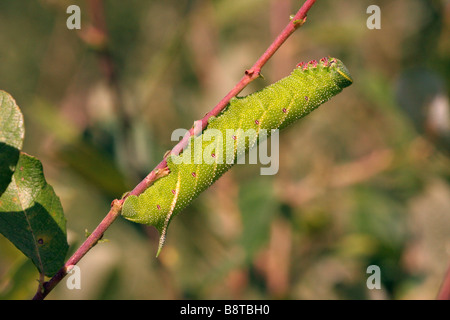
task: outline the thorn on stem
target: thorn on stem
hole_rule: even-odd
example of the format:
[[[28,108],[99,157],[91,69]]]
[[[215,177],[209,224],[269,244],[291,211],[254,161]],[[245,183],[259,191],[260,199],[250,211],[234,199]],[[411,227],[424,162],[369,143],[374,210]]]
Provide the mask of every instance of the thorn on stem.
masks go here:
[[[249,69],[245,70],[245,75],[251,78],[253,77],[255,78],[260,77],[264,78],[263,77],[260,71],[261,70],[256,70],[252,68],[253,69]],[[256,74],[256,77],[253,76]]]
[[[295,28],[297,28],[301,26],[306,22],[307,18],[306,16],[302,19],[298,19],[292,20],[292,22]]]
[[[160,169],[156,169],[155,172],[155,181],[163,177],[168,175],[170,173],[170,169],[167,167]]]

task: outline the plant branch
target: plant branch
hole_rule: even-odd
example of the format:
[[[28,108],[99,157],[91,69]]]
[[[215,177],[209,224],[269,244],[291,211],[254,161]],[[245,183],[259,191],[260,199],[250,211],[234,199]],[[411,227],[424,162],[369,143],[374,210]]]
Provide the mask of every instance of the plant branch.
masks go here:
[[[174,148],[164,156],[163,160],[130,192],[120,200],[113,200],[110,210],[106,216],[92,233],[65,264],[49,281],[42,284],[42,289],[37,292],[32,300],[41,300],[45,298],[56,285],[60,282],[91,248],[95,246],[104,233],[120,214],[125,198],[130,195],[139,195],[145,191],[166,169],[167,165],[167,157],[171,155],[178,155],[187,145],[190,137],[197,134],[198,126],[194,126]],[[209,118],[213,116],[218,116],[227,105],[231,99],[241,92],[248,84],[260,76],[261,69],[288,38],[291,34],[305,22],[307,13],[317,0],[306,0],[300,9],[265,52],[261,56],[251,68],[245,71],[244,75],[241,79],[221,101],[209,112],[201,119],[201,130],[205,129],[208,123]]]

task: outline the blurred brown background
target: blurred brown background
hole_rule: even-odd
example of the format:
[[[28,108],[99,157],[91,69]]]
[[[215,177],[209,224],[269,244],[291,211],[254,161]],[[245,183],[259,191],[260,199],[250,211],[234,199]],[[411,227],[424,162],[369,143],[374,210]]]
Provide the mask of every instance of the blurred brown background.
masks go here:
[[[339,57],[348,67],[355,83],[316,111],[280,134],[280,170],[276,176],[260,176],[258,165],[236,166],[171,222],[165,247],[159,258],[155,258],[158,236],[155,230],[120,219],[106,232],[107,241],[96,246],[81,262],[82,290],[68,290],[63,280],[47,299],[435,299],[450,258],[450,117],[448,93],[450,89],[450,2],[445,0],[343,1],[319,0],[309,12],[307,23],[295,33],[262,70],[264,77],[253,82],[242,94],[257,90],[288,74],[298,62],[329,56]],[[69,242],[72,253],[107,213],[111,201],[136,185],[160,160],[165,152],[175,144],[169,138],[175,128],[188,128],[208,111],[237,83],[246,68],[253,64],[304,1],[278,0],[74,1],[47,0],[33,1],[1,0],[0,9],[0,88],[12,94],[24,113],[26,130],[24,150],[42,160],[47,179],[61,199],[67,220]],[[30,299],[36,290],[38,275],[33,265],[5,238],[0,235],[0,299]],[[66,8],[72,3],[81,6],[82,30],[68,30]],[[373,3],[381,7],[381,30],[368,30],[366,8]],[[368,265],[380,266],[382,290],[369,290],[366,285]]]

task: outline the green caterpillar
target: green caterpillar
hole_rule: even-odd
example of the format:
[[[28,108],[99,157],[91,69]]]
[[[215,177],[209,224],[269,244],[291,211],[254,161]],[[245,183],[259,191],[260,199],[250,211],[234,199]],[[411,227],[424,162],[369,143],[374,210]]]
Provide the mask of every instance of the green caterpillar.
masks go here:
[[[169,157],[167,162],[170,173],[158,180],[139,196],[129,196],[124,202],[122,214],[125,218],[135,222],[155,226],[161,234],[157,256],[164,243],[168,226],[172,218],[231,167],[238,157],[257,143],[261,136],[262,129],[268,130],[268,136],[272,130],[284,128],[296,120],[305,116],[322,104],[351,84],[352,79],[347,69],[340,60],[333,58],[323,58],[319,61],[313,60],[307,63],[300,63],[289,76],[257,92],[241,98],[233,98],[227,107],[218,117],[211,120],[206,128],[200,136],[192,137],[188,145],[180,155]],[[248,131],[256,133],[248,137],[243,134]],[[223,139],[216,134],[221,132]],[[199,142],[201,149],[195,147]]]

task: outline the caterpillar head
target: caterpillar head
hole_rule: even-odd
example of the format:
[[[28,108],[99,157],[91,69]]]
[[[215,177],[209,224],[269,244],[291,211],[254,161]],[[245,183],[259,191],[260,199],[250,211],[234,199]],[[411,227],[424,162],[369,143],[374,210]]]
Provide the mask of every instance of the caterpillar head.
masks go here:
[[[335,74],[336,74],[335,83],[342,89],[349,86],[353,83],[353,80],[346,66],[339,59],[333,58],[332,59],[332,64],[330,67]]]
[[[304,71],[308,71],[313,69],[322,68],[326,68],[333,72],[333,78],[336,85],[342,89],[349,86],[354,82],[348,70],[344,64],[339,59],[330,57],[324,57],[318,61],[316,60],[312,60],[307,63],[301,62],[296,66]]]

